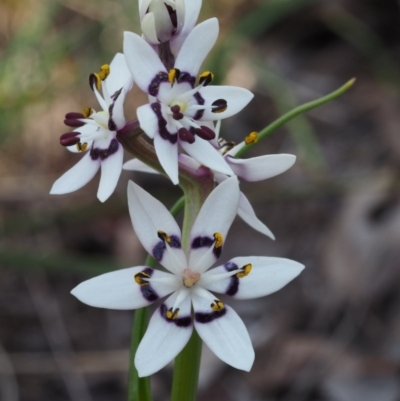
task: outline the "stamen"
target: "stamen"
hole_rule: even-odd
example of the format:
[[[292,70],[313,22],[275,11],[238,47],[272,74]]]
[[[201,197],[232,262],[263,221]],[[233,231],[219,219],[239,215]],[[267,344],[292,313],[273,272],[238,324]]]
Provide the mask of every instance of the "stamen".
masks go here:
[[[80,138],[79,137],[80,133],[78,132],[67,132],[69,133],[62,134],[60,137],[60,144],[65,147],[74,145],[80,142]]]
[[[244,139],[246,145],[253,144],[257,143],[258,141],[258,133],[256,132],[252,132],[247,136],[245,137],[245,141]]]
[[[168,79],[171,84],[172,84],[178,80],[180,75],[180,70],[176,68],[172,68],[168,73]]]
[[[222,247],[223,243],[223,237],[221,233],[217,232],[213,234],[213,236],[215,240],[214,248],[218,248]]]
[[[214,113],[221,113],[223,112],[228,108],[227,101],[223,99],[218,99],[212,103],[212,110],[210,110]]]
[[[145,279],[149,279],[150,277],[151,276],[147,273],[143,271],[138,273],[134,276],[134,278],[135,282],[141,286],[148,285],[149,285],[149,282]]]
[[[80,119],[84,118],[84,115],[82,113],[74,112],[70,112],[65,115],[65,119]]]
[[[85,143],[80,143],[80,142],[76,144],[76,147],[78,151],[82,152],[86,151],[88,145],[85,141]]]
[[[184,116],[184,115],[181,111],[181,109],[179,105],[175,105],[171,107],[170,108],[170,109],[172,112],[173,113],[172,116],[175,120],[181,120]]]
[[[85,108],[84,108],[82,113],[83,113],[84,118],[88,118],[94,113],[94,109],[87,107]]]
[[[200,73],[199,80],[199,84],[205,86],[209,85],[213,80],[214,78],[214,74],[209,71],[206,71],[201,74]]]
[[[195,135],[184,127],[183,127],[178,130],[178,133],[179,137],[182,141],[190,143],[191,144],[195,142]]]
[[[214,311],[218,312],[224,309],[224,304],[220,300],[216,299],[213,301],[215,302],[210,305],[210,306]]]
[[[166,313],[166,318],[169,320],[174,320],[178,318],[179,314],[179,308],[176,308],[175,310],[171,307]]]
[[[157,233],[158,237],[163,241],[169,243],[171,242],[171,237],[166,233],[160,230],[158,230]]]
[[[89,79],[89,83],[91,88],[93,89],[93,86],[96,85],[97,90],[100,90],[102,85],[102,81],[103,81],[109,76],[110,72],[110,68],[108,64],[105,64],[100,67],[100,71],[98,73],[94,73],[90,74]]]
[[[237,278],[241,278],[245,277],[249,275],[252,269],[252,264],[247,264],[240,268],[241,272],[240,272],[235,275]]]
[[[76,119],[65,119],[64,122],[64,124],[68,126],[73,128],[77,128],[82,126],[86,124],[85,123]]]
[[[190,288],[194,286],[200,279],[201,275],[197,272],[195,272],[189,269],[184,269],[182,277],[183,279],[183,283],[185,287]]]
[[[98,74],[101,80],[103,81],[109,76],[110,72],[110,66],[107,64],[105,64],[100,67],[100,72]]]
[[[195,133],[201,138],[205,140],[210,140],[214,139],[216,135],[214,131],[208,127],[206,126],[202,126],[199,128],[194,129]]]
[[[222,138],[219,138],[218,140],[218,144],[220,147],[220,149],[219,150],[222,155],[224,155],[228,152],[234,147],[236,146],[236,143],[233,141],[229,141],[229,142]],[[220,119],[219,121],[221,121]]]

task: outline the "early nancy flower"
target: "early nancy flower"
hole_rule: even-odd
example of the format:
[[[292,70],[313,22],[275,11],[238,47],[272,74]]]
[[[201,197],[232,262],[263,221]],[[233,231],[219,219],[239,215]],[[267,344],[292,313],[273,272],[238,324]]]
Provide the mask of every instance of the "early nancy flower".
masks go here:
[[[229,228],[236,215],[239,199],[239,189],[237,179],[232,177],[221,184],[210,194],[200,211],[190,233],[189,249],[185,251],[182,247],[181,231],[168,210],[157,200],[131,181],[128,190],[129,206],[132,222],[138,237],[148,253],[154,256],[157,261],[170,272],[166,273],[146,266],[139,266],[108,273],[84,282],[73,289],[72,294],[83,302],[92,306],[113,309],[134,309],[146,306],[168,295],[154,313],[135,356],[135,365],[141,377],[153,374],[174,359],[188,342],[194,327],[204,342],[221,360],[238,369],[249,371],[254,361],[254,351],[244,323],[234,310],[224,303],[212,292],[224,294],[237,299],[251,299],[267,295],[277,291],[293,279],[303,270],[304,266],[288,259],[265,257],[237,257],[216,268],[208,270],[219,257]]]
[[[218,37],[218,19],[212,18],[196,26],[190,33],[183,44],[176,59],[175,67],[168,72],[152,47],[139,36],[129,32],[125,32],[124,51],[127,62],[136,83],[141,89],[149,95],[149,103],[138,108],[137,115],[141,127],[148,136],[154,140],[154,146],[159,160],[163,168],[174,184],[178,184],[178,146],[200,163],[212,169],[228,175],[232,174],[232,170],[221,155],[208,141],[216,136],[209,122],[223,119],[234,115],[247,105],[254,95],[246,89],[230,86],[210,86],[213,76],[209,71],[200,75],[197,86],[195,84],[199,68]]]
[[[66,133],[60,136],[60,143],[73,152],[87,152],[85,156],[73,167],[57,180],[51,189],[50,194],[63,194],[75,191],[87,184],[101,167],[101,177],[97,196],[100,201],[104,202],[113,193],[122,170],[123,156],[123,149],[116,138],[117,130],[123,128],[125,124],[123,105],[126,95],[133,85],[133,79],[126,64],[124,54],[118,53],[109,65],[103,65],[98,73],[91,74],[89,79],[90,85],[96,96],[102,110],[97,112],[90,108],[85,108],[82,113],[67,113],[64,122],[68,127],[76,128],[71,132]],[[101,88],[103,97],[99,92]]]

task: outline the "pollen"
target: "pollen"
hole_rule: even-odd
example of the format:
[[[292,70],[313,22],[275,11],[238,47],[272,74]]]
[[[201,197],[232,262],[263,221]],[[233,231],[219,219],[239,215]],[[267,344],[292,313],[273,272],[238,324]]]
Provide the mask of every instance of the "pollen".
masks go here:
[[[252,264],[247,264],[240,268],[241,271],[235,275],[237,278],[241,278],[245,277],[249,275],[252,269]]]
[[[107,64],[105,64],[100,67],[100,72],[98,74],[100,79],[103,81],[109,76],[110,72],[110,66]]]
[[[179,308],[175,309],[174,311],[172,307],[166,312],[166,318],[169,320],[174,320],[178,318],[179,314]]]
[[[223,237],[221,233],[217,232],[213,234],[213,235],[215,242],[214,247],[216,248],[220,248],[223,244]]]
[[[85,108],[84,108],[82,113],[84,117],[84,118],[88,118],[89,117],[94,113],[94,109],[90,108],[91,107],[87,107]]]
[[[208,85],[212,82],[214,78],[214,74],[213,73],[209,71],[206,71],[201,74],[200,73],[199,80],[199,84],[203,84],[201,85],[206,86]]]
[[[258,133],[256,132],[252,132],[247,136],[245,137],[245,141],[244,139],[246,145],[254,144],[258,142]]]
[[[135,282],[141,286],[144,286],[149,284],[148,281],[144,280],[150,278],[150,275],[144,272],[138,272],[134,277]]]
[[[172,84],[178,80],[180,75],[180,70],[175,68],[172,68],[168,73],[168,79],[171,84]]]
[[[224,303],[219,300],[215,299],[214,302],[209,306],[213,309],[212,310],[217,312],[222,310],[223,308],[224,310]]]
[[[80,142],[76,144],[76,147],[79,152],[83,152],[86,151],[88,145],[85,141],[85,143],[80,143]]]
[[[165,241],[170,244],[171,240],[170,236],[166,233],[160,230],[158,230],[157,233],[158,237],[165,242]]]

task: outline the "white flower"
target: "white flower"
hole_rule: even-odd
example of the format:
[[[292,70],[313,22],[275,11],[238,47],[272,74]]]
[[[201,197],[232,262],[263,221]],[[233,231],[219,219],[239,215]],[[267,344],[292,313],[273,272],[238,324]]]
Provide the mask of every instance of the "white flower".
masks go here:
[[[117,130],[123,128],[125,124],[123,105],[126,95],[133,85],[133,79],[128,68],[123,54],[117,53],[110,65],[102,66],[100,72],[90,76],[90,84],[103,111],[97,112],[89,108],[84,109],[83,113],[67,113],[64,123],[71,127],[77,127],[73,131],[62,135],[59,142],[73,152],[82,152],[87,151],[86,155],[73,167],[58,179],[53,185],[50,194],[63,194],[75,191],[87,184],[101,167],[101,177],[97,196],[100,201],[104,202],[113,193],[122,170],[123,156],[123,149],[116,138]],[[102,97],[99,91],[102,87]]]
[[[210,125],[210,121],[220,120],[234,115],[247,105],[254,95],[246,89],[230,86],[208,86],[212,79],[212,74],[207,72],[200,75],[199,84],[195,87],[196,77],[200,66],[217,39],[218,33],[218,21],[214,18],[197,25],[190,33],[183,44],[175,63],[175,68],[167,71],[152,47],[139,36],[129,32],[125,32],[124,51],[127,62],[136,84],[145,92],[149,94],[150,103],[137,108],[137,116],[141,127],[148,136],[154,140],[154,146],[161,165],[174,184],[178,184],[178,144],[186,152],[203,165],[227,175],[233,174],[232,170],[219,153],[208,141],[216,136]]]
[[[237,177],[249,182],[255,182],[264,180],[279,175],[292,167],[296,160],[296,156],[289,154],[284,154],[266,155],[245,159],[239,159],[234,157],[239,150],[245,145],[244,141],[236,146],[231,142],[218,140],[219,132],[219,127],[216,127],[216,139],[213,143],[220,151],[229,166]],[[268,227],[258,219],[248,199],[243,192],[240,192],[238,214],[246,223],[254,229],[271,238],[275,239],[274,235]],[[158,172],[137,159],[133,159],[123,164],[123,169],[127,170],[158,174]],[[189,167],[196,171],[201,165],[192,158],[181,153],[178,158],[180,163]],[[228,175],[212,170],[215,182],[220,183],[229,178]]]
[[[139,0],[139,10],[142,33],[149,44],[156,45],[170,40],[171,51],[175,55],[177,54],[184,40],[194,27],[199,14],[202,2],[201,0]]]
[[[144,307],[168,295],[153,315],[135,356],[135,365],[141,377],[155,373],[175,358],[187,343],[194,327],[204,342],[221,360],[238,369],[249,371],[254,361],[254,351],[246,327],[235,311],[210,292],[225,294],[237,299],[250,299],[267,295],[277,291],[298,275],[305,266],[287,259],[266,257],[237,257],[220,266],[210,270],[210,266],[219,258],[229,228],[236,215],[239,199],[238,179],[231,177],[218,186],[205,201],[191,230],[189,250],[182,250],[180,229],[168,210],[157,200],[131,181],[128,188],[129,209],[135,231],[144,247],[169,273],[164,272],[145,266],[134,267],[105,274],[84,282],[73,289],[72,294],[87,305],[113,309],[134,309]]]

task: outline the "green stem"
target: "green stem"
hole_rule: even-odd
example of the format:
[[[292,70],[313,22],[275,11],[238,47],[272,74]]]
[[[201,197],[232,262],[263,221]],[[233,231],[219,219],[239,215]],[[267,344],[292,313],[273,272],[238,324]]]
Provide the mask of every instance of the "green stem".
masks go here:
[[[349,90],[353,85],[355,81],[355,77],[341,87],[335,91],[323,97],[300,106],[293,109],[282,116],[270,124],[268,126],[258,133],[258,139],[259,141],[263,139],[269,135],[278,128],[283,125],[290,120],[301,114],[311,110],[331,101],[337,98]],[[256,144],[250,144],[245,146],[238,151],[235,157],[239,158]]]
[[[149,377],[140,378],[134,364],[134,357],[140,342],[144,335],[147,328],[149,313],[148,307],[136,310],[133,324],[131,340],[130,353],[129,381],[128,388],[128,401],[151,401],[150,381]],[[175,216],[183,209],[185,202],[185,198],[181,197],[172,207],[170,211],[173,216]],[[145,266],[154,267],[156,263],[155,259],[150,255],[148,255],[145,262]]]

